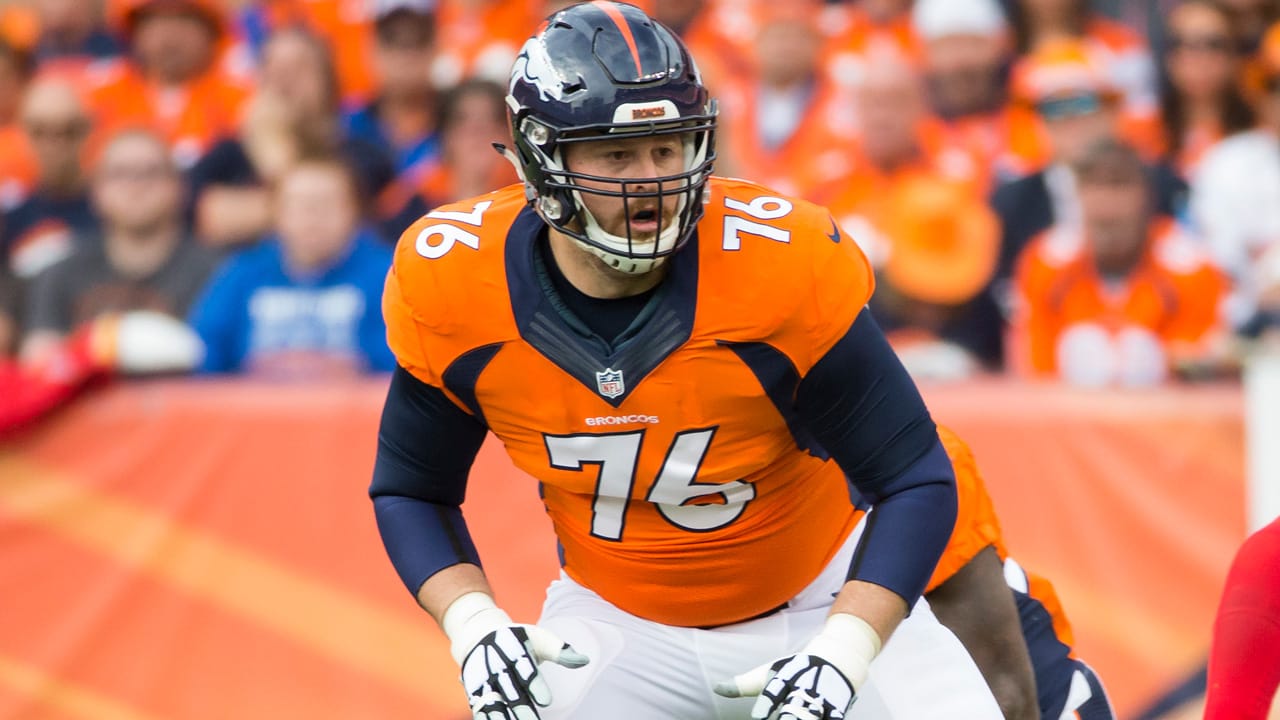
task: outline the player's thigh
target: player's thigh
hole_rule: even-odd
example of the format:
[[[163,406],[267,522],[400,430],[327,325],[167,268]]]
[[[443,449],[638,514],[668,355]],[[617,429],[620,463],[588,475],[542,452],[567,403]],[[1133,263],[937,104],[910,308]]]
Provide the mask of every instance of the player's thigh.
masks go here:
[[[661,718],[714,719],[714,708],[691,644],[681,635],[689,631],[660,626],[626,614],[572,584],[551,588],[540,624],[591,659],[585,667],[570,670],[547,662],[539,666],[552,691],[552,704],[540,713],[543,720],[598,720],[605,717],[620,720],[653,720]]]
[[[997,703],[975,663],[958,639],[935,618],[926,601],[921,600],[893,634],[871,666],[867,683],[852,713],[852,718],[905,720],[915,718],[947,718],[951,720],[999,720],[1002,716]]]

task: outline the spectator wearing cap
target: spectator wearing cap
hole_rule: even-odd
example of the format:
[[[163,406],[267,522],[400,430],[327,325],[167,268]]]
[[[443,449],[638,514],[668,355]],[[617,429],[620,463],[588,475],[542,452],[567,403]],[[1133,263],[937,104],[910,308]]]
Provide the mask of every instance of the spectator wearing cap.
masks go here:
[[[380,92],[373,101],[347,118],[347,135],[380,148],[392,159],[397,180],[415,186],[431,164],[438,160],[439,146],[436,130],[437,96],[431,77],[431,69],[436,51],[436,16],[430,0],[384,0],[378,4],[375,26],[374,68]]]
[[[1181,364],[1213,354],[1222,324],[1222,306],[1228,290],[1228,280],[1175,221],[1155,214],[1148,173],[1136,150],[1109,138],[1091,145],[1076,164],[1083,221],[1077,226],[1055,226],[1035,239],[1020,256],[1016,278],[1016,310],[1012,329],[1011,364],[1028,375],[1057,377],[1076,385],[1150,385],[1162,382]]]
[[[182,318],[214,265],[214,255],[187,237],[182,219],[183,179],[170,155],[164,139],[149,129],[124,129],[107,139],[94,166],[91,188],[92,201],[102,224],[100,240],[83,243],[69,256],[38,275],[32,284],[26,309],[21,354],[26,361],[40,363],[73,330],[104,315],[135,310],[150,310]]]
[[[468,78],[476,77],[506,84],[516,55],[533,28],[543,16],[537,0],[440,0],[436,12],[439,42],[432,68],[432,80],[437,88],[446,89]],[[420,2],[429,11],[436,0]]]
[[[973,149],[952,144],[940,123],[927,113],[922,79],[907,61],[892,56],[872,60],[870,73],[855,94],[855,106],[862,123],[862,135],[850,159],[855,171],[824,200],[836,219],[863,248],[880,278],[872,311],[891,338],[926,335],[932,345],[946,343],[963,360],[950,375],[966,375],[980,365],[996,368],[1002,360],[1002,331],[1000,315],[987,295],[980,293],[990,279],[995,266],[999,236],[994,213],[985,205],[986,179],[980,156]]]
[[[1126,121],[1120,92],[1079,42],[1068,40],[1045,46],[1018,64],[1012,83],[1018,112],[1015,146],[1029,158],[1028,146],[1042,143],[1048,156],[1038,172],[998,185],[991,200],[1002,224],[1001,257],[997,272],[997,300],[1003,303],[1014,263],[1024,246],[1035,236],[1051,226],[1079,225],[1080,211],[1073,167],[1089,147],[1104,139],[1122,137],[1128,140],[1145,132],[1145,126],[1136,127]],[[1173,216],[1184,203],[1185,185],[1169,167],[1158,164],[1152,168],[1158,212]],[[1027,141],[1028,135],[1044,136],[1033,143]]]
[[[1280,246],[1280,78],[1280,22],[1267,33],[1259,52],[1253,97],[1259,123],[1256,129],[1229,137],[1208,150],[1192,179],[1191,216],[1216,261],[1232,276],[1237,288],[1230,307],[1231,320],[1238,329],[1257,322],[1254,316],[1260,311],[1259,301],[1270,282],[1266,279],[1268,264],[1258,261]]]
[[[301,157],[318,154],[340,154],[355,168],[364,198],[380,192],[393,178],[392,162],[379,145],[344,136],[337,75],[326,42],[300,26],[277,31],[264,47],[259,82],[237,134],[215,144],[190,172],[191,197],[196,235],[204,242],[218,247],[256,241],[270,230],[272,219],[270,187]]]
[[[1098,65],[1106,78],[1121,94],[1124,112],[1136,117],[1153,118],[1157,113],[1157,100],[1155,64],[1149,49],[1141,37],[1122,23],[1109,19],[1092,9],[1091,0],[1014,0],[1011,7],[1016,49],[1019,55],[1030,55],[1049,45],[1071,40],[1078,42]]]
[[[222,266],[190,313],[190,323],[203,340],[207,350],[202,370],[208,373],[250,373],[281,379],[315,379],[394,369],[394,359],[386,342],[380,299],[385,278],[391,264],[391,249],[360,227],[359,198],[354,178],[341,159],[308,157],[292,166],[279,180],[274,206],[276,234],[266,242],[235,255]]]
[[[237,77],[222,71],[217,62],[224,26],[223,12],[217,0],[120,0],[120,20],[131,54],[130,59],[91,67],[88,73],[91,106],[97,122],[107,127],[147,124],[158,129],[170,144],[177,162],[185,172],[218,140],[233,133],[250,88]]]
[[[1245,98],[1239,81],[1243,65],[1233,36],[1231,15],[1225,7],[1215,0],[1184,0],[1167,18],[1164,64],[1164,89],[1161,100],[1161,114],[1165,136],[1165,149],[1170,162],[1184,179],[1192,176],[1196,166],[1206,150],[1224,137],[1250,129],[1254,123],[1253,110]]]
[[[1012,58],[1011,31],[998,0],[917,0],[912,11],[913,28],[922,45],[923,69],[927,81],[931,106],[957,138],[980,149],[985,163],[998,178],[1013,178],[1035,170],[1013,152],[1012,123],[1007,106],[1006,73]]]
[[[35,0],[34,6],[39,19],[40,33],[34,51],[39,62],[64,61],[80,62],[117,58],[123,51],[118,41],[105,26],[102,0]]]
[[[87,143],[91,129],[90,120],[80,92],[70,79],[56,75],[42,77],[32,83],[24,99],[21,122],[26,141],[33,150],[38,168],[37,180],[31,195],[0,219],[0,254],[13,274],[20,279],[29,279],[72,252],[76,239],[92,235],[98,226],[90,201],[85,165]]]
[[[817,3],[798,0],[793,3],[768,5],[760,8],[760,22],[752,59],[754,72],[726,83],[720,89],[721,137],[717,140],[720,170],[729,175],[750,175],[783,193],[809,198],[845,178],[851,170],[849,158],[857,134],[848,92],[828,76],[819,65],[821,37],[817,24]]]
[[[37,170],[34,158],[20,124],[20,108],[25,90],[31,79],[35,66],[30,54],[0,36],[0,148],[5,149],[0,154],[0,212],[8,211],[22,201],[30,190],[35,180]]]

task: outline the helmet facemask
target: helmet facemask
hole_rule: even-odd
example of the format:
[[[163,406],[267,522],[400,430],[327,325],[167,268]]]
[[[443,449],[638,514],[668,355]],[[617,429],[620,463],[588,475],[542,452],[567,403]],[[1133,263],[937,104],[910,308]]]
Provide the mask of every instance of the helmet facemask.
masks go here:
[[[706,115],[688,118],[637,123],[616,123],[577,127],[562,132],[527,116],[518,119],[515,145],[519,158],[513,158],[534,200],[535,208],[547,223],[621,273],[638,274],[652,270],[688,242],[704,210],[708,180],[714,158],[713,141],[715,110],[713,104]],[[675,174],[650,178],[617,178],[572,171],[566,167],[564,156],[567,145],[666,135],[680,135],[683,154],[683,170]],[[621,198],[626,234],[607,233],[585,204],[583,195]],[[655,213],[659,229],[645,237],[631,226],[637,208],[650,205]],[[526,176],[531,168],[538,177]]]

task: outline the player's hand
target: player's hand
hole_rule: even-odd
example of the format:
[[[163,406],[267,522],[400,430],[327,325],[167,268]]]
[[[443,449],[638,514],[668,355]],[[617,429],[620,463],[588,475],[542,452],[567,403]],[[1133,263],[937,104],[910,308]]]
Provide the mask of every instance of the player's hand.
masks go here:
[[[717,685],[714,690],[724,697],[740,697],[759,696],[751,712],[752,720],[843,720],[857,696],[851,681],[833,664],[817,655],[799,654],[783,658],[768,666],[764,666]]]
[[[549,706],[552,699],[550,689],[537,668],[540,663],[550,661],[568,668],[577,668],[587,664],[588,659],[545,628],[513,623],[506,613],[496,607],[487,595],[472,593],[451,605],[443,624],[452,641],[452,651],[461,668],[461,678],[475,720],[538,720],[537,708]]]
[[[751,712],[752,720],[843,720],[856,699],[858,687],[865,681],[870,663],[880,649],[880,637],[864,620],[851,615],[839,613],[829,618],[823,630],[798,653],[759,667],[716,685],[715,692],[726,697],[759,697]]]

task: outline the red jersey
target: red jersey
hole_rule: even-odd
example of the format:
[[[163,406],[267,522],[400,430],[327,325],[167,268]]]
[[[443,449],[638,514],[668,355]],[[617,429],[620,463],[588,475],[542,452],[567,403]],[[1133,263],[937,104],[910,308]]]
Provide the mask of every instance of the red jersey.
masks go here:
[[[519,185],[435,210],[407,229],[399,244],[384,296],[389,342],[402,367],[481,419],[504,444],[515,465],[536,479],[561,546],[565,573],[625,611],[659,623],[681,626],[723,625],[762,614],[791,599],[814,579],[847,539],[859,518],[841,468],[802,447],[772,395],[785,377],[800,378],[848,331],[873,291],[872,271],[854,243],[840,236],[826,210],[745,181],[712,178],[706,212],[688,246],[670,258],[667,275],[635,332],[610,349],[575,334],[545,295],[535,247],[546,224],[530,209]],[[758,375],[762,354],[779,377]]]

